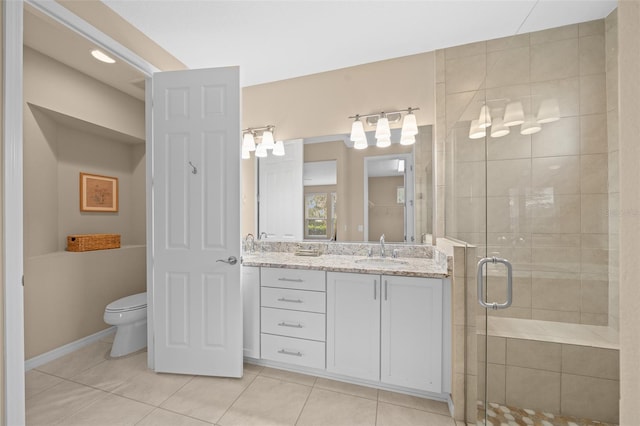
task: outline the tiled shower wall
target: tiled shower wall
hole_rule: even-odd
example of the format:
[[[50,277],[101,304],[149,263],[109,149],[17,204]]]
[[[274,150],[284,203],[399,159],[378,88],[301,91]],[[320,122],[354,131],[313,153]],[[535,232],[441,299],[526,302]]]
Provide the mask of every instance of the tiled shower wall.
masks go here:
[[[509,258],[514,266],[514,296],[512,308],[491,313],[514,317],[602,325],[608,323],[609,273],[609,198],[612,192],[608,185],[609,146],[607,128],[607,97],[604,20],[590,22],[455,47],[437,52],[436,93],[437,122],[436,147],[444,146],[445,163],[439,193],[445,193],[446,236],[488,247],[486,255]],[[543,125],[541,132],[528,136],[520,135],[519,127],[512,127],[509,135],[499,138],[469,139],[469,121],[478,117],[481,106],[486,102],[495,118],[503,114],[506,103],[515,100],[522,102],[525,113],[536,113],[542,100],[555,98],[559,103],[560,120]],[[488,277],[488,289],[497,301],[503,298],[504,279]]]

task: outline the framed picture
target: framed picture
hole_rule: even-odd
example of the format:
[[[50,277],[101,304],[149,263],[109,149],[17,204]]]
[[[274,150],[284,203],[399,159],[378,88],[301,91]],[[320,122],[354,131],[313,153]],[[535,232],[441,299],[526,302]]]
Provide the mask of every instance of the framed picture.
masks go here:
[[[80,211],[85,212],[118,212],[118,178],[91,174],[80,172]]]

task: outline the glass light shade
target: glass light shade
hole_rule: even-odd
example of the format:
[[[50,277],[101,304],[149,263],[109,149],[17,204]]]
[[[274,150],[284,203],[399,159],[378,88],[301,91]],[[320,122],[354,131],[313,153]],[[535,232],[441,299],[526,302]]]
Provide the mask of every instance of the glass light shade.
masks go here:
[[[411,145],[415,143],[415,136],[413,135],[401,135],[400,144],[403,145]]]
[[[521,125],[524,121],[524,114],[522,104],[519,102],[512,102],[506,105],[504,117],[504,125],[508,127],[517,125]]]
[[[244,159],[250,159],[250,151],[244,147],[243,146],[241,151],[242,155],[241,158]]]
[[[524,123],[522,123],[520,133],[522,135],[531,135],[536,133],[541,130],[541,124],[537,123],[535,119],[532,115],[527,115],[525,119]]]
[[[256,147],[255,142],[255,140],[252,133],[248,132],[250,133],[245,133],[243,136],[242,148],[245,149],[250,152],[251,151],[255,151]]]
[[[283,156],[285,155],[285,151],[283,143],[283,141],[279,140],[281,141],[276,141],[273,149],[272,154],[275,156]]]
[[[485,128],[490,127],[492,122],[490,113],[489,108],[485,105],[484,104],[481,108],[479,117],[478,122],[478,126],[481,128]]]
[[[376,146],[380,148],[385,148],[390,146],[391,144],[390,136],[388,137],[384,137],[378,138],[376,142]]]
[[[365,135],[365,138],[363,139],[359,139],[354,141],[354,145],[353,148],[356,149],[364,149],[368,147],[368,141]]]
[[[485,137],[486,135],[486,131],[484,128],[480,128],[478,122],[478,120],[472,120],[470,125],[469,136],[470,139],[480,139]]]
[[[559,120],[560,118],[559,106],[557,100],[553,98],[549,99],[546,99],[542,101],[538,111],[537,119],[537,123],[541,124],[550,123]]]
[[[267,156],[267,150],[263,143],[259,143],[256,148],[255,155],[257,157],[262,158]]]
[[[490,135],[491,133],[491,137],[496,138],[502,137],[507,135],[511,132],[510,131],[509,127],[505,126],[502,118],[495,118],[492,125]]]
[[[363,123],[358,119],[356,119],[352,124],[351,134],[350,139],[351,141],[355,142],[363,140],[366,142],[366,135],[364,130]]]
[[[410,112],[404,116],[402,126],[401,135],[401,139],[407,136],[415,136],[418,132],[416,117],[412,112]]]
[[[274,147],[274,140],[272,131],[268,130],[267,130],[263,132],[262,137],[262,141],[260,145],[262,146],[266,149],[273,149]]]
[[[383,116],[378,119],[376,126],[375,137],[378,140],[382,138],[390,138],[391,135],[389,123],[388,119],[384,116]]]

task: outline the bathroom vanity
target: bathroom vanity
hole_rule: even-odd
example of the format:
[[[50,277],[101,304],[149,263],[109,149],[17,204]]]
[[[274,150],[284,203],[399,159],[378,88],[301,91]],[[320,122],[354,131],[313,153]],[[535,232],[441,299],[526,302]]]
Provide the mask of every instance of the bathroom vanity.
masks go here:
[[[399,258],[386,258],[370,255],[370,244],[325,244],[318,250],[323,253],[316,257],[295,255],[296,244],[276,243],[243,256],[242,278],[244,317],[244,356],[250,362],[385,389],[447,401],[451,390],[451,292],[446,256],[431,247],[398,245]]]

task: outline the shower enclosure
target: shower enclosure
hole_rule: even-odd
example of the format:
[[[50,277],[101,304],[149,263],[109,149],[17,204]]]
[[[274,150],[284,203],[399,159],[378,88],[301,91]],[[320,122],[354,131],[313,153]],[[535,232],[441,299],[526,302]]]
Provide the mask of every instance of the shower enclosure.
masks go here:
[[[614,125],[617,115],[616,11],[605,19],[445,49],[437,52],[437,125],[440,130],[436,140],[444,158],[445,236],[476,246],[479,289],[475,312],[467,313],[467,371],[477,378],[478,421],[493,425],[514,421],[589,424],[593,420],[617,424],[619,386],[617,332],[618,315],[617,254],[617,137]]]

